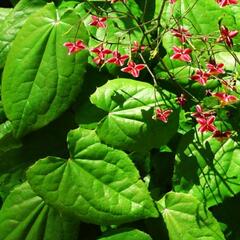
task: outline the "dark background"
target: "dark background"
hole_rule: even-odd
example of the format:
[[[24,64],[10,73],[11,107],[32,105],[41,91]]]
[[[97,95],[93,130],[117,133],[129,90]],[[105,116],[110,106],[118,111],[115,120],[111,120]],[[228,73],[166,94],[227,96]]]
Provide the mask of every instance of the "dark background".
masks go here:
[[[0,7],[4,7],[9,8],[7,7],[12,7],[12,5],[10,1],[8,0],[0,0]]]

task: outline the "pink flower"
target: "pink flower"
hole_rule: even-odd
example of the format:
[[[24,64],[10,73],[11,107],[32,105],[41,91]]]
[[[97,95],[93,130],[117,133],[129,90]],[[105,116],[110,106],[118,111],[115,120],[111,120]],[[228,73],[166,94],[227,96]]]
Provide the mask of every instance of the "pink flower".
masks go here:
[[[211,94],[216,97],[217,97],[223,107],[224,106],[230,104],[232,104],[238,101],[239,100],[236,96],[232,95],[229,95],[223,92],[219,92],[217,93]]]
[[[137,64],[132,61],[130,62],[129,62],[127,67],[121,69],[122,72],[130,73],[131,74],[135,77],[139,77],[140,71],[145,68],[145,64]]]
[[[184,94],[182,94],[178,97],[177,98],[177,102],[180,106],[184,106],[187,100],[188,99],[186,99]]]
[[[103,65],[105,61],[106,60],[102,59],[98,56],[94,58],[93,61],[94,62],[98,65]]]
[[[201,133],[206,132],[208,131],[213,132],[217,129],[216,128],[213,124],[213,123],[215,120],[215,116],[211,116],[208,118],[198,118],[196,119],[197,121],[200,125],[199,129],[198,129]]]
[[[216,112],[212,111],[203,111],[203,109],[200,105],[196,105],[196,112],[195,112],[190,115],[196,118],[206,118],[211,116]]]
[[[223,71],[224,64],[222,63],[218,64],[217,65],[215,61],[211,61],[213,62],[207,64],[208,73],[207,71],[207,73],[211,75],[217,75],[225,73],[224,69]]]
[[[164,110],[163,110],[159,108],[157,108],[155,112],[155,118],[165,123],[169,122],[168,121],[168,119],[169,115],[174,111],[172,109]]]
[[[79,40],[78,39],[75,43],[69,42],[64,43],[64,46],[68,48],[68,55],[70,55],[70,54],[78,52],[86,48],[86,47],[83,42],[84,41]]]
[[[220,6],[221,7],[222,7],[233,4],[237,4],[239,2],[236,0],[216,0],[216,1]]]
[[[171,30],[171,32],[174,36],[178,37],[181,42],[184,43],[188,40],[186,39],[192,36],[187,29],[182,26],[177,27],[179,28],[175,28]]]
[[[169,3],[172,4],[176,3],[176,0],[169,0]]]
[[[98,47],[91,49],[91,52],[96,53],[101,60],[104,60],[105,59],[105,55],[111,54],[112,52],[111,50],[107,49],[106,50],[103,46],[103,44],[100,44]]]
[[[187,62],[191,62],[191,58],[189,54],[193,51],[192,50],[188,48],[185,49],[181,48],[174,46],[176,47],[173,47],[174,54],[171,57],[171,59],[179,60]]]
[[[231,31],[229,31],[227,27],[223,26],[221,26],[220,30],[220,34],[221,34],[219,38],[218,37],[217,42],[223,42],[223,41],[230,47],[234,46],[233,45],[233,43],[232,38],[236,36],[238,33],[238,31],[237,30]]]
[[[197,81],[202,85],[206,85],[206,83],[210,74],[205,72],[201,70],[197,70],[193,76],[191,76],[191,79]]]
[[[120,66],[123,66],[125,61],[130,57],[127,55],[122,55],[117,51],[113,51],[113,57],[108,59],[106,62],[111,63],[113,63]]]
[[[103,44],[100,44],[98,47],[91,49],[91,52],[96,53],[98,56],[93,59],[93,60],[97,65],[101,65],[103,64],[105,60],[105,56],[111,53],[112,53],[112,51],[108,49],[105,49],[103,46]]]
[[[106,23],[107,18],[105,17],[99,17],[92,15],[91,18],[92,16],[92,20],[90,24],[90,25],[95,26],[99,28],[105,28],[106,26],[105,21]]]
[[[213,137],[217,139],[219,141],[223,141],[227,139],[231,136],[231,131],[226,131],[224,132],[217,130],[213,133]]]
[[[146,47],[144,45],[140,46],[138,42],[136,41],[133,42],[133,48],[132,46],[131,52],[134,52],[132,53],[137,52],[140,50],[142,53],[144,51]]]

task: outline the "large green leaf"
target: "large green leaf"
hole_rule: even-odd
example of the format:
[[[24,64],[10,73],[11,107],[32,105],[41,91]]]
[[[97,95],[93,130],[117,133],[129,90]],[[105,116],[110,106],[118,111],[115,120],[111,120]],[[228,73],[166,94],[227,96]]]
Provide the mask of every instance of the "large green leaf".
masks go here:
[[[45,204],[43,200],[33,192],[27,181],[21,185],[13,190],[4,203],[2,208],[0,212],[0,224],[1,240],[54,240],[52,239],[60,240],[72,240],[77,239],[78,235],[78,225],[75,221],[68,218],[59,213],[51,207]]]
[[[217,221],[207,209],[205,209],[204,205],[200,202],[194,197],[189,194],[169,192],[157,203],[162,214],[165,222],[169,233],[170,240],[194,240],[198,239],[205,240],[225,240],[224,236]]]
[[[132,150],[143,151],[166,144],[176,132],[178,127],[178,110],[175,111],[170,115],[168,123],[164,123],[158,120],[153,119],[155,105],[161,106],[163,108],[174,108],[173,99],[174,101],[174,95],[164,91],[160,93],[157,92],[152,85],[142,82],[129,79],[116,79],[110,81],[101,87],[97,89],[95,93],[91,97],[91,102],[101,109],[105,111],[107,115],[103,119],[99,124],[97,128],[97,132],[101,140],[114,147],[126,150]]]
[[[109,233],[104,234],[104,236],[100,238],[97,239],[99,240],[134,240],[151,240],[152,238],[147,234],[137,229],[119,229],[114,231],[113,231]]]
[[[81,88],[82,78],[87,60],[87,51],[84,50],[75,55],[67,56],[67,51],[63,44],[68,41],[73,41],[75,36],[83,40],[87,44],[88,38],[83,25],[78,28],[76,23],[79,22],[79,17],[71,11],[67,11],[61,17],[61,12],[56,9],[53,3],[48,5],[29,18],[15,40],[9,54],[3,74],[2,85],[2,97],[4,109],[8,117],[12,122],[14,129],[15,136],[19,137],[33,130],[43,127],[53,120],[66,110],[75,99]]]
[[[203,137],[187,133],[183,138],[180,143],[176,157],[175,173],[174,180],[175,190],[188,192],[188,191],[202,201],[208,206],[212,206],[221,203],[226,197],[233,196],[240,191],[240,158],[239,160],[240,152],[239,144],[232,139],[231,138],[223,142],[218,141],[207,134]]]
[[[13,40],[15,39],[16,35],[23,25],[29,16],[34,12],[46,4],[47,0],[21,0],[15,7],[14,9],[10,11],[8,15],[6,16],[5,17],[4,21],[0,21],[0,67],[1,69],[4,65]]]
[[[117,224],[132,221],[143,218],[152,217],[157,217],[158,215],[145,185],[139,178],[139,174],[128,156],[122,151],[113,149],[100,143],[99,139],[94,131],[80,128],[69,132],[68,141],[70,154],[70,158],[67,160],[61,158],[49,157],[40,160],[31,167],[27,172],[27,176],[31,186],[45,201],[58,209],[78,217],[80,220],[97,224]]]

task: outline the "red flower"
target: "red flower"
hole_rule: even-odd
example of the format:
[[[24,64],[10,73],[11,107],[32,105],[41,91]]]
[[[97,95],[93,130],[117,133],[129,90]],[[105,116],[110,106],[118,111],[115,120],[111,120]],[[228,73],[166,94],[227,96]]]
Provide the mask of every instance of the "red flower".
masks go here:
[[[238,99],[237,97],[233,95],[229,95],[223,92],[220,92],[212,94],[214,96],[218,98],[222,106],[223,106],[234,103],[239,100]]]
[[[70,55],[70,54],[78,52],[86,48],[86,47],[82,41],[81,40],[77,40],[75,43],[69,42],[64,43],[64,46],[68,48],[68,55]]]
[[[221,34],[219,38],[218,37],[217,42],[223,42],[223,41],[230,47],[234,46],[233,45],[233,43],[232,38],[236,36],[238,33],[238,31],[234,30],[236,31],[229,31],[227,27],[223,26],[221,26],[220,30],[220,34]]]
[[[195,112],[190,115],[197,118],[206,118],[211,116],[216,112],[212,111],[203,111],[202,107],[200,105],[196,105],[196,112]]]
[[[122,72],[126,72],[131,74],[135,77],[138,77],[140,73],[141,70],[145,68],[145,64],[137,64],[132,61],[130,62],[129,63],[127,67],[121,69]]]
[[[105,61],[106,60],[102,59],[98,56],[94,58],[93,61],[94,62],[98,65],[103,65]]]
[[[191,58],[189,54],[193,51],[192,50],[188,48],[184,49],[180,48],[175,46],[174,48],[173,46],[174,53],[171,57],[171,59],[179,60],[187,62],[191,62]]]
[[[96,53],[98,56],[93,59],[94,62],[98,65],[102,65],[104,63],[105,59],[105,55],[107,55],[111,53],[112,53],[112,51],[108,49],[104,49],[103,44],[100,44],[98,47],[91,49],[91,52]]]
[[[106,62],[111,63],[113,63],[120,66],[123,66],[125,61],[130,57],[127,55],[122,55],[117,51],[113,51],[113,57],[108,59]]]
[[[157,108],[155,112],[155,118],[165,123],[169,122],[168,121],[168,119],[169,115],[174,111],[172,109],[164,110],[163,110],[159,108]]]
[[[208,71],[207,73],[211,75],[217,75],[225,73],[225,71],[223,69],[224,65],[223,63],[217,64],[216,64],[214,60],[212,63],[208,63],[207,65]]]
[[[218,141],[222,141],[225,140],[231,136],[231,131],[226,131],[224,132],[217,130],[213,133],[213,137],[217,139]]]
[[[236,0],[216,0],[216,1],[220,6],[221,7],[222,7],[233,4],[237,4],[239,2]]]
[[[200,125],[199,129],[198,129],[201,133],[206,132],[208,131],[213,132],[217,129],[216,128],[213,124],[213,123],[215,120],[215,116],[211,116],[208,118],[198,118],[196,119],[197,121]]]
[[[140,50],[142,53],[144,51],[146,47],[144,45],[140,46],[138,42],[136,41],[133,42],[133,48],[132,46],[131,52],[138,52]]]
[[[176,3],[176,0],[169,0],[169,3],[173,4]]]
[[[112,51],[108,49],[104,49],[103,44],[100,44],[98,47],[91,49],[91,52],[96,53],[101,60],[104,60],[105,59],[105,55],[111,54],[112,52]]]
[[[197,70],[193,76],[191,76],[191,79],[197,81],[202,85],[206,85],[206,83],[210,74],[205,72],[201,70]]]
[[[105,21],[106,23],[107,18],[105,17],[99,17],[92,15],[91,18],[92,16],[92,20],[90,24],[90,25],[95,26],[99,28],[105,28],[106,26]]]
[[[192,36],[187,29],[181,26],[177,27],[179,28],[175,28],[171,30],[171,32],[174,36],[178,37],[181,42],[184,43],[186,42],[187,38],[191,37]]]
[[[186,99],[184,94],[182,94],[177,98],[177,102],[180,106],[184,106],[187,100],[188,99]]]

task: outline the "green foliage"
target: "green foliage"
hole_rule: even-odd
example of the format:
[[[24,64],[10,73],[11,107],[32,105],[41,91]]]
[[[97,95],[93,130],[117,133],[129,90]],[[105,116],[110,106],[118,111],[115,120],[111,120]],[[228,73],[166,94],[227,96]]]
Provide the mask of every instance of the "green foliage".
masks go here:
[[[189,191],[200,200],[209,206],[212,206],[220,203],[227,197],[233,196],[240,191],[239,180],[239,174],[240,170],[239,165],[239,157],[240,153],[239,144],[231,138],[223,142],[219,142],[218,140],[208,137],[202,139],[201,135],[193,138],[189,138],[190,134],[189,132],[183,138],[180,144],[176,158],[177,162],[175,168],[175,189],[178,191]],[[188,146],[186,143],[188,140]]]
[[[188,194],[169,192],[158,202],[159,209],[160,209],[169,232],[169,236],[170,240],[180,239],[189,240],[195,239],[214,240],[223,240],[225,239],[221,231],[218,223],[211,213],[205,209],[204,205],[195,198]]]
[[[88,39],[83,26],[77,31],[75,23],[79,21],[78,16],[72,12],[60,13],[52,3],[48,5],[30,17],[16,38],[9,54],[4,70],[2,82],[2,96],[4,109],[8,118],[11,120],[14,130],[14,135],[18,137],[22,136],[31,131],[43,127],[64,112],[75,99],[80,90],[83,79],[82,76],[85,70],[84,63],[87,57],[87,53],[85,50],[77,56],[66,56],[66,50],[62,47],[65,42],[73,39],[76,33],[87,43]],[[13,63],[16,67],[12,68]],[[70,34],[66,34],[69,30]],[[31,52],[28,51],[32,48]]]
[[[45,0],[21,0],[15,7],[13,10],[8,10],[9,14],[5,15],[4,21],[0,21],[0,68],[3,68],[4,65],[9,51],[13,41],[15,38],[18,32],[21,28],[30,15],[40,8],[45,5],[47,1]],[[1,14],[2,16],[3,12],[1,9]],[[4,12],[6,13],[6,9]]]
[[[113,231],[98,239],[99,240],[123,240],[121,239],[128,240],[134,240],[138,239],[145,240],[151,240],[152,238],[147,234],[143,232],[136,229],[120,229],[116,231]]]
[[[50,157],[40,160],[31,167],[28,171],[28,181],[35,191],[46,200],[46,202],[65,212],[75,215],[81,220],[97,224],[117,224],[148,217],[158,217],[157,212],[143,182],[139,178],[138,172],[127,155],[119,150],[115,150],[100,143],[99,139],[94,131],[79,128],[70,132],[68,136],[68,144],[71,157],[67,160],[54,157]],[[88,191],[90,187],[93,191]]]
[[[20,240],[24,239],[26,240],[41,239],[46,240],[57,239],[62,240],[73,239],[77,239],[78,233],[77,227],[78,223],[72,219],[66,217],[59,213],[51,207],[46,204],[42,199],[33,192],[31,188],[27,182],[14,189],[5,201],[0,213],[0,230],[2,239],[11,240]]]
[[[175,0],[116,0],[12,0],[10,9],[0,3],[0,216],[0,240],[201,240],[239,240],[240,152],[239,144],[240,116],[239,66],[240,62],[239,45],[239,4],[213,0]],[[177,51],[188,48],[187,53]],[[220,31],[225,27],[225,33]]]
[[[118,148],[126,150],[144,151],[155,147],[159,147],[166,144],[172,136],[176,133],[178,125],[178,112],[176,109],[175,111],[167,124],[162,123],[152,118],[156,106],[167,105],[165,106],[174,107],[174,95],[164,91],[158,92],[149,84],[129,79],[118,79],[110,81],[103,86],[97,89],[95,93],[90,98],[92,103],[106,112],[106,116],[99,124],[96,130],[101,140],[108,144]],[[156,131],[161,132],[160,136],[155,134]]]

